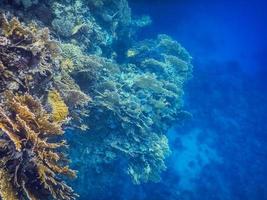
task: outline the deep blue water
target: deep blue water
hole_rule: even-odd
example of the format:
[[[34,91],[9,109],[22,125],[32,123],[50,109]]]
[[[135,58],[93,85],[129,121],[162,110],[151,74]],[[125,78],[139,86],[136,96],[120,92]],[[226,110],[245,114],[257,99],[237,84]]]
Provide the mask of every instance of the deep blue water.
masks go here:
[[[188,83],[185,90],[185,108],[193,114],[193,118],[182,125],[178,125],[171,130],[168,135],[173,153],[168,160],[168,169],[163,175],[162,182],[155,184],[148,184],[136,187],[125,187],[126,193],[124,199],[153,199],[169,200],[184,199],[189,200],[193,199],[200,200],[267,200],[267,67],[267,14],[266,9],[267,3],[258,0],[250,1],[200,1],[194,0],[161,1],[132,1],[131,5],[135,14],[149,14],[154,23],[141,32],[142,37],[152,37],[159,33],[167,33],[180,42],[190,52],[193,57],[194,70],[193,77]]]

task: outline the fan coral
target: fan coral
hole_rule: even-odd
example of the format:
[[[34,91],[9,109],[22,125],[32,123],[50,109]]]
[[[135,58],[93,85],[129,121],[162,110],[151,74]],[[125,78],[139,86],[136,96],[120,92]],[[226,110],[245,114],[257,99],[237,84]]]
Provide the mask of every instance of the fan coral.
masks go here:
[[[53,116],[47,113],[42,107],[39,101],[28,94],[22,95],[14,95],[10,93],[5,93],[5,102],[2,103],[3,106],[0,110],[0,129],[2,130],[0,152],[1,162],[0,160],[1,169],[7,170],[1,174],[5,175],[8,174],[9,177],[8,182],[5,187],[12,185],[12,186],[16,192],[15,192],[19,199],[26,197],[29,199],[39,199],[43,198],[49,194],[55,199],[75,199],[75,195],[72,190],[72,189],[59,179],[58,174],[75,177],[75,172],[63,165],[66,162],[65,157],[62,153],[57,152],[59,148],[66,147],[65,141],[58,141],[58,136],[63,134],[61,127],[62,126],[53,120]],[[1,198],[5,198],[4,194]]]

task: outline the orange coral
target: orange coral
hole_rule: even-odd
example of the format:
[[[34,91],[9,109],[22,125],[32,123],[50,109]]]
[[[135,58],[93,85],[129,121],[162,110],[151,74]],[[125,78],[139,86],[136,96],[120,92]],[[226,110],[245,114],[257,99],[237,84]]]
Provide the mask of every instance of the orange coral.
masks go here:
[[[24,29],[20,23],[17,18],[13,18],[12,20],[8,21],[5,16],[5,15],[1,13],[0,16],[0,22],[2,29],[3,34],[7,37],[9,37],[13,35],[15,35],[20,38],[24,38],[32,36],[31,32]]]
[[[74,177],[76,176],[74,171],[69,169],[68,166],[63,166],[64,156],[56,151],[59,148],[66,147],[66,141],[58,141],[57,136],[63,134],[60,124],[54,120],[54,116],[46,112],[42,107],[40,102],[28,94],[24,95],[14,95],[8,92],[5,94],[7,101],[4,107],[0,111],[0,128],[3,132],[0,147],[0,152],[1,164],[10,170],[11,178],[10,183],[15,183],[14,186],[20,199],[26,196],[30,199],[38,199],[48,191],[54,199],[65,199],[70,200],[75,199],[72,189],[63,182],[58,179],[57,174],[66,175],[70,177]],[[6,145],[11,142],[14,147],[11,145]],[[11,153],[2,153],[7,151]]]
[[[51,39],[50,33],[47,28],[40,29],[36,24],[29,24],[28,26],[19,22],[17,18],[12,18],[6,17],[0,10],[0,122],[0,199],[6,200],[29,199],[31,200],[44,199],[74,200],[76,196],[71,188],[61,181],[62,176],[76,177],[75,171],[69,169],[67,160],[64,154],[66,142],[59,137],[63,134],[62,126],[70,112],[65,102],[73,109],[76,105],[72,105],[71,101],[67,102],[65,96],[61,96],[57,91],[63,91],[56,87],[55,75],[61,76],[62,72],[58,64],[60,50],[57,43]],[[48,101],[52,109],[51,113],[46,111],[39,100],[44,98],[52,85],[58,90],[51,90],[48,94]],[[76,95],[75,98],[81,98]],[[78,88],[78,92],[82,93]]]

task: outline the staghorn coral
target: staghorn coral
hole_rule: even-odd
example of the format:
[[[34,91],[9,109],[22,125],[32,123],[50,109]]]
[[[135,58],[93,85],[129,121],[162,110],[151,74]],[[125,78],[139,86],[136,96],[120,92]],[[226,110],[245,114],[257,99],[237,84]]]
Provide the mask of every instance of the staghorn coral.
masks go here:
[[[0,152],[1,161],[0,162],[1,168],[4,169],[9,176],[8,182],[5,187],[12,185],[19,199],[25,198],[32,199],[41,199],[50,195],[55,199],[66,199],[68,200],[75,199],[76,195],[74,194],[72,189],[59,179],[58,174],[75,177],[75,172],[69,169],[68,166],[64,166],[65,160],[65,156],[61,153],[57,152],[59,148],[66,147],[65,141],[56,139],[63,134],[60,124],[53,120],[53,115],[47,113],[42,107],[41,103],[28,94],[22,95],[14,95],[8,91],[5,95],[5,101],[2,103],[3,107],[0,111],[0,129],[2,130]]]

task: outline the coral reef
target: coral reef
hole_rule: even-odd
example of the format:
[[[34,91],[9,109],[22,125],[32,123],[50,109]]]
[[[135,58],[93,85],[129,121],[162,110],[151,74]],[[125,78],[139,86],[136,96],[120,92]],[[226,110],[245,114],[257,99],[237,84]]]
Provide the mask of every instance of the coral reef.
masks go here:
[[[128,164],[124,170],[131,176],[134,183],[148,182],[149,180],[156,181],[160,180],[160,172],[166,169],[164,162],[165,157],[169,154],[168,142],[164,134],[174,121],[184,119],[188,114],[182,110],[182,98],[183,92],[182,88],[185,80],[190,76],[192,68],[190,62],[191,58],[187,52],[177,43],[168,37],[162,35],[156,40],[144,41],[131,48],[135,51],[139,51],[133,63],[130,62],[122,65],[114,64],[114,61],[98,57],[93,57],[94,66],[100,66],[96,71],[95,81],[90,86],[87,91],[93,99],[90,105],[90,115],[87,121],[89,125],[91,134],[85,145],[85,149],[90,152],[89,160],[83,159],[88,163],[99,171],[104,170],[106,164],[111,163],[122,157],[127,160]],[[175,54],[168,49],[172,47],[166,45],[166,50],[162,50],[161,45],[163,38],[176,45],[174,50],[180,54]],[[150,53],[149,51],[141,52],[141,48],[147,48],[153,50],[153,58],[147,57],[144,53]],[[154,59],[156,63],[159,63],[160,67],[150,67],[147,61],[149,59]],[[171,56],[180,62],[173,63],[166,59],[167,56]],[[82,73],[77,73],[81,78],[81,74],[87,71],[81,69]]]
[[[49,91],[48,96],[48,103],[51,105],[52,109],[53,120],[57,122],[61,122],[66,119],[69,113],[68,108],[64,101],[62,99],[60,95],[56,90],[51,90],[53,91]]]
[[[78,147],[71,149],[72,165],[82,174],[89,174],[98,180],[90,180],[81,178],[76,181],[78,189],[89,192],[108,182],[104,177],[109,177],[109,184],[122,174],[128,174],[135,184],[160,180],[160,175],[166,168],[165,159],[171,153],[166,135],[168,129],[177,121],[181,121],[190,116],[183,108],[183,90],[184,84],[190,77],[192,72],[191,57],[187,51],[177,42],[167,35],[160,35],[155,39],[149,39],[142,41],[137,41],[137,30],[151,23],[150,18],[145,16],[138,18],[133,17],[130,9],[127,0],[62,0],[58,1],[50,0],[45,2],[25,4],[19,0],[15,11],[20,10],[23,20],[34,16],[38,25],[33,24],[26,26],[20,23],[17,19],[7,20],[5,16],[1,15],[0,25],[2,33],[0,39],[0,92],[12,91],[16,94],[13,98],[21,99],[31,97],[33,102],[39,101],[43,111],[49,118],[49,123],[57,124],[72,130],[69,143],[73,147]],[[41,182],[39,191],[48,190],[54,198],[63,199],[73,198],[71,189],[57,179],[56,173],[69,173],[68,168],[58,166],[49,171],[41,166],[34,163],[36,173],[32,175],[33,179]],[[16,111],[7,106],[2,113],[5,120],[1,127],[4,133],[3,138],[12,142],[13,148],[9,151],[20,151],[24,149],[24,135],[12,128]],[[26,187],[20,181],[19,185],[1,185],[8,189],[18,190],[18,195],[36,195],[35,191],[31,191]],[[27,125],[34,133],[38,132],[32,126],[36,125],[35,118],[30,114],[30,124],[19,122],[15,126]],[[47,28],[39,29],[44,23],[48,25],[60,42],[53,41]],[[43,20],[38,13],[47,13],[53,17]],[[12,176],[13,171],[2,171],[3,177]],[[10,13],[14,13],[13,5],[7,2],[12,7],[5,7]],[[37,8],[31,14],[24,11],[31,7]],[[58,154],[51,154],[53,161],[60,161],[56,159]],[[22,101],[24,108],[30,110],[30,106]],[[27,151],[31,152],[34,146],[28,145]],[[59,182],[59,188],[55,187],[54,180]],[[62,190],[67,197],[60,196]],[[4,97],[1,104],[6,105]],[[85,134],[76,134],[82,130]],[[74,141],[72,133],[76,136]]]
[[[0,171],[0,195],[3,200],[18,200],[17,192],[15,190],[11,182],[10,181],[10,177],[6,170],[1,168]]]
[[[19,9],[23,10],[19,13],[23,15],[24,18],[39,19],[47,25],[51,26],[58,36],[64,40],[69,42],[74,39],[89,52],[95,54],[110,57],[120,54],[130,45],[138,29],[150,24],[152,20],[147,16],[143,16],[139,18],[132,17],[130,9],[127,0],[101,0],[97,1],[93,0],[88,1],[86,0],[62,0],[58,1],[50,0],[45,1],[31,0],[4,0],[1,6],[17,15]],[[6,6],[11,4],[12,7],[17,7],[15,11],[8,6]],[[32,11],[26,14],[25,13],[25,9]],[[120,49],[113,48],[120,46]]]
[[[53,116],[46,113],[39,101],[27,94],[23,95],[14,95],[8,91],[5,95],[5,102],[2,103],[2,107],[0,110],[0,129],[2,130],[0,151],[1,159],[0,168],[7,171],[2,173],[10,175],[8,181],[13,187],[14,191],[19,200],[26,196],[29,199],[40,199],[47,196],[49,192],[54,199],[76,199],[72,189],[59,179],[58,174],[66,175],[71,177],[75,177],[75,172],[69,169],[68,166],[64,166],[65,160],[64,154],[57,152],[58,149],[66,146],[65,141],[55,141],[63,132],[60,124],[52,120]],[[4,194],[1,198],[5,198]]]
[[[60,49],[55,41],[50,39],[48,28],[40,29],[37,33],[32,32],[30,28],[22,25],[15,17],[9,21],[6,18],[4,14],[0,14],[0,29],[2,33],[1,37],[1,43],[0,47],[1,51],[0,63],[1,69],[1,85],[0,89],[1,91],[7,90],[29,92],[39,94],[43,93],[54,71],[58,71],[58,67],[53,60],[59,53]]]
[[[63,176],[76,177],[75,172],[67,166],[68,161],[63,150],[67,143],[61,139],[63,133],[62,126],[66,121],[67,116],[70,111],[65,103],[56,89],[56,77],[63,73],[59,64],[60,58],[60,49],[57,43],[51,39],[49,31],[47,28],[40,29],[33,24],[25,25],[19,22],[17,18],[8,19],[1,11],[0,16],[0,64],[1,68],[0,73],[0,159],[1,190],[0,195],[3,200],[20,199],[64,199],[68,200],[75,199],[77,196],[73,191],[63,180]],[[46,106],[50,104],[52,109]]]

